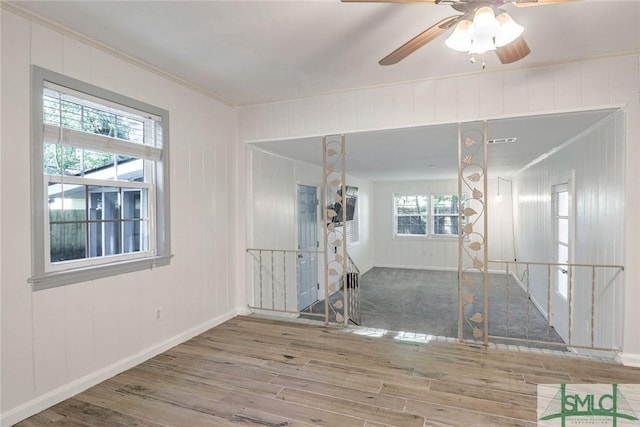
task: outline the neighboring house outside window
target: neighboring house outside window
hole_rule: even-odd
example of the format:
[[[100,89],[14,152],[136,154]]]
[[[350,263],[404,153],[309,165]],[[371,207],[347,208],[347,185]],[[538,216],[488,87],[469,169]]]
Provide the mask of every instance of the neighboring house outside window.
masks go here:
[[[168,112],[44,69],[33,67],[33,177],[33,276],[30,280],[37,289],[67,284],[167,264],[170,258],[168,176]]]
[[[397,194],[393,195],[394,217],[394,235],[399,237],[410,236],[437,237],[459,236],[459,196],[455,194],[438,194],[416,193],[414,194]]]

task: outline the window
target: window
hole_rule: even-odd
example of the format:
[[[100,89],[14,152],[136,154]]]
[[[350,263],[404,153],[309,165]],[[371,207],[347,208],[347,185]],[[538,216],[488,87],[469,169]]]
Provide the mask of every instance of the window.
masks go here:
[[[438,195],[432,195],[431,200],[433,224],[433,235],[440,236],[458,236],[459,232],[458,221],[459,223],[459,196],[456,194],[442,194]]]
[[[33,67],[33,135],[32,139],[33,221],[33,275],[30,280],[36,290],[168,264],[170,256],[168,181],[168,112],[38,67]]]
[[[560,184],[553,187],[554,225],[554,235],[556,262],[559,264],[568,264],[570,259],[570,217],[569,188],[568,184]],[[559,265],[555,267],[556,273],[556,289],[559,295],[565,300],[568,298],[569,280],[568,273],[569,267],[566,265]]]
[[[427,236],[428,210],[429,197],[425,194],[414,194],[412,195],[394,195],[394,214],[395,234],[402,236]]]
[[[424,194],[394,195],[394,228],[396,236],[419,236],[432,237],[459,236],[459,196],[455,194]]]
[[[351,220],[347,220],[345,228],[346,232],[346,239],[348,244],[359,243],[359,215],[358,192],[358,187],[346,186],[346,192],[347,196],[346,200],[347,208],[347,215],[351,217]]]

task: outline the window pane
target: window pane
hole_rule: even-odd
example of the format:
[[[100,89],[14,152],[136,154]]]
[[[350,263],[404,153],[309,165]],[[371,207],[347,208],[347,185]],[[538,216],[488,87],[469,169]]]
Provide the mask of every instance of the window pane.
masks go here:
[[[457,215],[453,216],[434,216],[434,234],[439,235],[458,235],[458,225],[459,219]]]
[[[59,175],[63,174],[69,176],[78,176],[81,172],[82,154],[82,150],[77,148],[53,144],[45,144],[43,150],[43,165],[45,174],[54,175]]]
[[[557,195],[557,211],[559,216],[568,216],[569,214],[569,207],[568,192],[564,191],[562,192],[558,192]]]
[[[428,205],[428,199],[426,195],[412,195],[408,196],[396,196],[395,201],[396,213],[399,215],[415,215],[426,214]]]
[[[569,240],[569,238],[568,219],[564,219],[560,218],[558,220],[558,240],[563,243],[568,244]]]
[[[145,144],[145,121],[149,123],[149,128],[153,131],[152,120],[115,108],[105,106],[98,103],[53,90],[45,89],[43,99],[43,119],[44,123],[62,127],[121,139],[135,143]],[[154,132],[150,132],[147,143],[156,146]]]
[[[559,268],[556,273],[557,287],[559,293],[565,298],[567,298],[568,294],[568,274],[565,269],[561,268]]]
[[[54,144],[44,144],[43,149],[43,173],[46,175],[60,175],[62,170],[61,168],[62,164],[62,147],[58,145]]]
[[[89,209],[96,214],[95,219],[109,220],[120,219],[120,189],[116,187],[107,187],[89,186],[90,202]]]
[[[83,115],[82,106],[62,99],[56,92],[45,90],[45,94],[43,97],[43,121],[46,123],[71,129],[78,130],[82,130],[82,119]]]
[[[86,106],[81,107],[83,111],[82,122],[82,131],[108,136],[117,137],[116,122],[116,118],[115,114]]]
[[[77,185],[50,183],[48,187],[49,215],[49,219],[51,223],[73,221],[84,221],[86,217],[85,185]]]
[[[140,120],[136,120],[126,117],[118,117],[118,122],[117,126],[119,138],[127,140],[133,142],[143,144],[144,142],[144,122]]]
[[[104,251],[104,255],[113,255],[122,253],[121,248],[121,231],[122,223],[119,221],[107,221],[103,223],[104,228],[103,239]]]
[[[147,250],[146,241],[147,241],[146,237],[148,233],[147,225],[147,221],[134,220],[132,221],[123,221],[123,253],[137,252]]]
[[[558,253],[557,262],[560,263],[568,263],[568,246],[563,245],[558,243],[557,248]]]
[[[137,189],[135,190],[123,190],[122,219],[141,219],[141,196],[142,190]]]
[[[115,179],[115,169],[114,167],[115,155],[111,153],[84,150],[83,155],[83,176],[94,179]]]
[[[89,210],[91,223],[89,236],[90,256],[94,257],[121,253],[120,246],[121,237],[120,234],[121,227],[120,218],[120,189],[116,187],[111,187],[89,186],[90,202]]]
[[[77,222],[79,223],[50,224],[50,252],[51,262],[58,262],[86,258],[86,222]]]
[[[49,124],[55,125],[59,125],[60,121],[60,103],[58,98],[45,94],[43,97],[43,122]],[[45,93],[47,92],[45,89]]]
[[[419,216],[401,216],[397,217],[396,230],[396,234],[401,235],[426,235],[426,223],[427,225],[426,217]]]
[[[432,196],[433,214],[438,215],[457,214],[459,209],[458,194],[454,195],[436,195]]]
[[[145,163],[144,160],[126,156],[118,156],[117,158],[116,179],[124,181],[139,182],[144,182],[144,167]]]

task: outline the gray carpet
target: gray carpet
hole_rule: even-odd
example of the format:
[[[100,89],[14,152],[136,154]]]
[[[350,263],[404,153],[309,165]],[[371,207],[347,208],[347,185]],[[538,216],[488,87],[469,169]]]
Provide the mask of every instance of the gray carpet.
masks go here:
[[[375,267],[361,277],[362,306],[362,326],[367,327],[451,337],[458,337],[458,299],[457,272],[405,269]],[[505,275],[489,274],[489,334],[519,338],[526,338],[550,342],[563,342],[552,327],[547,331],[546,320],[532,302],[528,300],[524,291],[511,276],[508,281],[508,292],[509,298],[508,311],[505,300],[507,281]],[[471,339],[471,328],[465,328],[465,338]],[[528,335],[526,328],[527,309],[529,320]],[[518,344],[514,341],[498,341],[509,344]],[[560,350],[564,347],[550,346],[549,348]]]
[[[374,267],[360,278],[361,294],[361,326],[371,328],[458,338],[458,272]],[[526,293],[513,277],[499,274],[489,274],[489,335],[522,338],[555,343],[564,343],[553,328],[547,328],[546,320],[534,304],[526,298]],[[314,320],[325,320],[322,318],[305,315],[305,312],[324,314],[325,306],[324,301],[319,301],[301,312],[301,317]],[[527,344],[531,347],[546,348],[557,350],[564,350],[564,346],[539,344]],[[330,302],[343,299],[342,292],[338,291],[330,296]],[[492,340],[497,343],[523,345],[521,342],[510,340]],[[331,303],[329,317],[329,322],[335,322],[336,312]],[[465,339],[473,340],[471,328],[467,327],[464,334]],[[505,303],[508,283],[508,305]]]

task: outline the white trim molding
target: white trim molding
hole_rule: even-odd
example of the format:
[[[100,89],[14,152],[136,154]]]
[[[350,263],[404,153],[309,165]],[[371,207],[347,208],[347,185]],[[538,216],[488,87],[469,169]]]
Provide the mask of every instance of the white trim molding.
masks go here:
[[[625,366],[635,367],[639,367],[640,369],[640,354],[623,353],[619,353],[619,361]]]
[[[6,427],[11,426],[50,407],[90,388],[155,356],[202,333],[223,323],[239,314],[235,309],[209,320],[143,350],[92,373],[61,386],[22,404],[0,415],[0,427]]]

